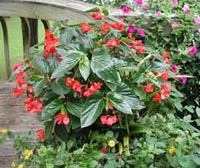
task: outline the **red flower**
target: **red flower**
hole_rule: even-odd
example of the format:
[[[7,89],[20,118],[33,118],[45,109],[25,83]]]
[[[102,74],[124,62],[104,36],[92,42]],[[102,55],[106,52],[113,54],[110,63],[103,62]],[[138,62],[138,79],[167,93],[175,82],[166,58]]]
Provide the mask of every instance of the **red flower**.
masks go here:
[[[96,20],[100,20],[104,19],[104,17],[100,11],[98,12],[94,12],[91,14],[92,18]]]
[[[42,140],[43,140],[47,137],[46,136],[43,130],[41,129],[37,129],[35,132],[38,137]]]
[[[94,82],[96,83],[92,83],[94,84],[90,86],[83,94],[84,97],[88,97],[94,94],[101,88],[103,84],[100,82]]]
[[[27,84],[26,80],[24,78],[25,74],[24,76],[24,71],[20,70],[18,74],[16,75],[15,80],[16,81],[18,86],[20,87],[25,84]]]
[[[115,109],[113,108],[115,107],[111,104],[110,103],[108,108],[111,110]]]
[[[13,71],[15,71],[24,64],[20,63],[22,62],[18,63],[16,63],[13,67]]]
[[[78,92],[81,96],[82,94],[82,89],[84,85],[83,85],[78,81],[72,78],[68,77],[66,80],[66,86],[71,87],[72,87],[72,89],[76,92]]]
[[[35,99],[33,95],[28,95],[28,99],[24,102],[26,110],[29,112],[36,114],[37,114],[42,111],[43,105],[40,99],[34,100]]]
[[[160,90],[161,99],[163,99],[163,100],[168,98],[171,91],[172,87],[170,83],[163,83],[161,86],[161,92]]]
[[[62,55],[58,54],[57,56],[57,60],[60,62],[63,60]]]
[[[135,49],[138,54],[143,54],[145,51],[145,47],[143,45],[141,40],[134,40],[134,38],[130,37],[129,37],[132,41],[133,39],[133,43],[134,44],[130,45],[130,49],[131,48]]]
[[[101,29],[103,33],[102,32],[103,35],[107,34],[110,30],[111,25],[107,22],[105,22],[101,27]]]
[[[58,125],[65,124],[63,125],[68,125],[70,121],[70,119],[68,115],[66,114],[59,113],[58,115],[57,113],[56,120]]]
[[[118,120],[116,115],[110,116],[112,115],[104,115],[100,116],[100,118],[101,124],[110,126],[116,123]]]
[[[122,23],[116,22],[111,25],[113,29],[119,30],[120,32],[124,32],[124,25]]]
[[[56,51],[56,46],[58,45],[59,41],[59,39],[54,37],[54,36],[51,31],[47,29],[46,31],[45,29],[45,42],[44,47],[45,45],[45,50],[44,57],[47,58],[51,55],[55,53]]]
[[[105,147],[101,147],[100,151],[101,151],[102,154],[105,154],[107,151]]]
[[[14,96],[20,96],[24,94],[24,89],[15,87],[14,86],[13,91]]]
[[[159,93],[157,93],[153,95],[153,100],[156,102],[160,103],[162,101],[161,96]]]
[[[112,40],[108,40],[106,43],[106,45],[110,48],[114,48],[115,46],[119,46],[121,44],[119,40],[117,39],[110,39]]]
[[[162,71],[161,76],[161,81],[167,81],[169,77],[169,75],[168,71],[164,70],[166,71]]]
[[[34,93],[34,88],[31,86],[27,86],[27,91],[30,93]]]
[[[151,92],[153,92],[155,88],[154,89],[154,85],[147,85],[143,87],[144,91],[148,93]]]
[[[82,23],[81,27],[81,31],[84,33],[88,33],[88,32],[92,31],[92,27],[87,23],[86,22]]]
[[[170,61],[169,55],[170,53],[171,52],[167,51],[162,55],[163,58],[165,63],[168,64]]]

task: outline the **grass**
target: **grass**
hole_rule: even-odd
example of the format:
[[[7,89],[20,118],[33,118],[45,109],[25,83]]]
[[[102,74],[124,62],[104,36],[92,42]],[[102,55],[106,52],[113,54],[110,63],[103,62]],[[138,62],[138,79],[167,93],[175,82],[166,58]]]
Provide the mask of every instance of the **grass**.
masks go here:
[[[12,18],[6,20],[8,28],[9,38],[9,47],[10,55],[11,67],[13,67],[13,65],[23,59],[23,47],[22,36],[21,23],[19,18]],[[3,34],[1,24],[0,25],[0,81],[2,81],[7,79],[6,75],[4,49]],[[44,39],[44,30],[43,26],[41,22],[39,22],[38,28],[39,42],[42,42]]]

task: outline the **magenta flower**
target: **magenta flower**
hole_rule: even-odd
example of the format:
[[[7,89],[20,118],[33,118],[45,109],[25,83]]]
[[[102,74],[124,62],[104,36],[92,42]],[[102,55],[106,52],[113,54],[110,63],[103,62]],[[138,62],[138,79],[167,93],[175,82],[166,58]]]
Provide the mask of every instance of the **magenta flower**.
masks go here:
[[[194,23],[196,24],[200,24],[200,16],[196,16],[195,18],[194,16]]]
[[[178,66],[176,64],[172,64],[171,67],[172,72],[177,73],[178,69]]]
[[[185,14],[190,14],[190,9],[188,4],[184,4],[183,8],[181,9],[183,10]]]
[[[136,5],[141,6],[143,6],[143,0],[135,0]]]
[[[123,13],[127,14],[131,12],[129,11],[131,11],[129,7],[125,6],[124,6],[120,9],[124,12]]]
[[[137,31],[138,35],[142,37],[145,37],[145,31],[144,33],[143,29],[138,28]]]
[[[160,17],[161,15],[161,11],[157,11],[155,15],[157,16],[155,17]]]
[[[179,28],[179,23],[175,22],[171,25],[173,29],[175,29]]]
[[[133,24],[130,24],[128,28],[128,32],[131,33],[133,33],[135,30],[135,28]]]
[[[194,46],[190,46],[188,50],[188,52],[190,56],[194,56],[197,52],[197,48]]]
[[[174,7],[178,4],[178,0],[172,0],[171,2],[173,7]]]
[[[184,75],[181,79],[183,84],[186,84],[187,80],[187,77],[185,76]]]

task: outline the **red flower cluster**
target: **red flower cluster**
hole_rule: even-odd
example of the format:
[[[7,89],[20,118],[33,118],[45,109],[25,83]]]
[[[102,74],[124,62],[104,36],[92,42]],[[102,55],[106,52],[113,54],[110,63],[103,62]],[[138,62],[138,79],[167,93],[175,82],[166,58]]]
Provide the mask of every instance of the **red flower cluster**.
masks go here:
[[[24,89],[15,87],[14,86],[13,91],[14,96],[20,96],[24,94]]]
[[[155,88],[154,85],[145,85],[147,86],[143,86],[143,90],[148,93],[153,92]]]
[[[81,30],[83,33],[87,33],[93,30],[91,26],[86,22],[83,22],[81,26]]]
[[[35,132],[38,137],[42,140],[43,140],[47,137],[46,136],[43,130],[41,129],[37,129]]]
[[[112,28],[120,31],[120,32],[124,32],[125,27],[124,26],[122,23],[116,22],[111,25]]]
[[[101,147],[100,151],[101,151],[102,154],[105,154],[107,151],[105,147]]]
[[[168,52],[167,50],[162,56],[164,60],[165,63],[168,64],[169,64],[170,60],[169,56],[170,54],[169,50]]]
[[[94,83],[90,86],[90,87],[85,90],[87,91],[84,91],[83,96],[85,97],[89,97],[94,94],[102,87],[102,83],[100,82],[96,82]]]
[[[128,34],[129,39],[133,40],[132,41],[132,44],[129,44],[129,47],[133,49],[135,49],[138,54],[143,54],[145,51],[145,47],[143,45],[142,40],[136,40],[133,38],[131,33]]]
[[[162,102],[160,101],[164,100],[168,98],[171,91],[172,87],[170,83],[164,83],[161,85],[161,89],[160,92],[153,95],[153,100],[156,102]]]
[[[104,17],[100,11],[96,12],[94,12],[91,14],[92,18],[96,20],[100,20],[104,19]]]
[[[82,93],[82,89],[84,85],[83,85],[78,81],[73,78],[68,77],[66,80],[66,86],[71,87],[72,87],[72,88],[74,91],[79,93],[81,97]]]
[[[56,116],[56,120],[58,125],[65,124],[63,125],[68,125],[70,121],[70,119],[68,115],[66,114],[58,113]]]
[[[35,100],[35,97],[33,95],[29,94],[28,97],[28,99],[24,102],[26,110],[29,112],[36,114],[37,114],[42,111],[43,105],[41,100],[39,99]]]
[[[44,58],[48,58],[48,57],[56,52],[56,45],[58,45],[59,41],[59,39],[54,37],[54,36],[51,31],[47,29],[46,31],[45,29],[45,45],[44,43],[45,49]]]
[[[112,115],[104,115],[100,116],[100,118],[101,124],[111,126],[117,122],[118,120],[116,115],[110,116]]]
[[[107,34],[110,30],[111,26],[108,22],[106,22],[100,27],[102,31],[103,36],[104,35]]]
[[[116,46],[118,46],[122,43],[117,39],[110,39],[112,40],[108,40],[106,43],[107,46],[112,49],[113,48]]]
[[[166,70],[165,70],[161,72],[161,81],[167,81],[169,77],[169,72]]]
[[[25,77],[24,71],[20,70],[18,74],[16,75],[15,80],[16,81],[18,86],[21,87],[23,86],[21,85],[27,84],[27,80],[26,82]]]

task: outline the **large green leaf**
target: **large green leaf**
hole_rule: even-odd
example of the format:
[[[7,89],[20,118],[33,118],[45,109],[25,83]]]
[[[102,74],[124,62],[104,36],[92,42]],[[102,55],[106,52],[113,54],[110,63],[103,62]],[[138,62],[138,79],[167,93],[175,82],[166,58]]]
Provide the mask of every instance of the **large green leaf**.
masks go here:
[[[132,90],[129,86],[124,83],[123,83],[117,87],[116,92],[118,94],[120,94],[123,99],[126,100],[126,101],[133,110],[139,110],[143,108],[144,108],[144,106],[140,100],[135,96]]]
[[[103,99],[99,99],[96,98],[92,99],[91,99],[86,102],[82,113],[81,116],[81,126],[82,128],[87,127],[94,123],[99,116],[101,115],[102,111],[104,108],[104,103]]]
[[[40,55],[34,57],[32,61],[32,66],[35,67],[35,68],[43,73],[49,73],[49,64],[47,60],[40,54]]]
[[[121,95],[114,92],[109,92],[107,95],[107,96],[109,100],[115,108],[122,112],[126,114],[132,114],[131,108],[129,104]]]
[[[40,79],[42,80],[36,82],[34,85],[34,93],[35,97],[38,97],[41,93],[44,87],[46,81],[45,77],[44,79]]]
[[[90,73],[90,62],[87,56],[84,55],[83,57],[82,55],[81,62],[79,65],[79,70],[84,79],[87,80],[88,77]]]
[[[62,104],[62,101],[60,99],[56,99],[54,100],[46,106],[45,107],[43,111],[42,112],[42,119],[45,120],[49,119],[50,118],[56,114],[60,109]]]
[[[56,78],[60,78],[60,77],[64,76],[64,74],[76,66],[79,61],[84,54],[84,53],[77,51],[68,51],[64,56],[63,54],[63,59],[58,66],[53,72],[51,77],[52,79]]]
[[[71,103],[73,102],[67,102],[67,110],[73,115],[79,118],[80,118],[81,114],[83,110],[83,104],[79,102],[76,101],[76,102]]]
[[[112,60],[106,49],[106,48],[101,47],[94,50],[92,57],[91,64],[91,68],[94,73],[100,78],[107,82],[112,83],[117,85],[118,84],[122,81],[121,80],[119,73],[114,67],[113,61]]]
[[[58,79],[60,80],[56,80],[52,85],[51,88],[53,92],[59,95],[64,95],[70,92],[70,88],[68,87],[66,87],[65,82],[63,79]]]
[[[53,120],[45,122],[44,126],[45,124],[45,134],[47,138],[51,136],[52,135],[52,131],[54,127],[54,121]]]

